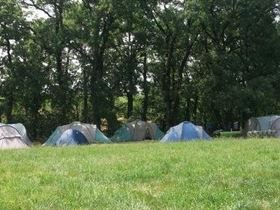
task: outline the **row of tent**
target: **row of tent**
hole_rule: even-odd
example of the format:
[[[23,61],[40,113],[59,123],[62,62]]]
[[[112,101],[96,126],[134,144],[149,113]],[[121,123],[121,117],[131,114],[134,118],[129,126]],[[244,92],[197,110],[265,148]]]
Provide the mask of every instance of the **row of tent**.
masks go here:
[[[155,123],[143,122],[145,121],[138,120],[125,124],[119,129],[114,134],[109,140],[95,125],[76,122],[66,125],[57,127],[56,129],[44,144],[45,145],[55,146],[102,143],[136,141],[148,139],[159,140],[162,142],[170,142],[185,141],[199,139],[210,139],[210,137],[201,126],[197,126],[189,122],[183,122],[176,126],[170,128],[165,135],[158,127]],[[22,148],[31,146],[32,144],[28,137],[26,129],[22,124],[0,124],[0,148]],[[247,125],[247,133],[267,133],[271,134],[275,137],[280,137],[280,115],[273,115],[271,116],[257,117],[249,118]]]
[[[116,131],[114,135],[109,140],[95,125],[78,122],[74,122],[70,124],[57,127],[56,129],[43,145],[54,146],[76,145],[100,143],[122,142],[131,141],[138,141],[148,139],[159,140],[162,142],[168,142],[185,141],[199,139],[210,139],[210,136],[205,132],[201,126],[197,126],[189,122],[183,122],[178,125],[171,128],[168,131],[165,135],[158,127],[155,123],[143,122],[145,121],[137,120],[126,124]],[[0,148],[23,148],[31,146],[32,144],[27,135],[25,127],[21,124],[0,124]]]
[[[247,123],[247,133],[260,133],[258,134],[268,133],[272,134],[272,136],[276,137],[280,137],[280,116],[278,115],[270,115],[272,116],[254,117],[250,118]]]

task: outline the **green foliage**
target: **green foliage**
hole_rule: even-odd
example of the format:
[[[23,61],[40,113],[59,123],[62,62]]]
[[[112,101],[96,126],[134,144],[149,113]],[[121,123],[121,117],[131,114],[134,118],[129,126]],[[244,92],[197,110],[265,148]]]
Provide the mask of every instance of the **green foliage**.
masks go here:
[[[102,145],[86,146],[67,148],[34,148],[23,150],[1,151],[0,168],[1,173],[0,204],[0,209],[280,209],[279,195],[280,191],[279,173],[280,169],[280,162],[279,153],[280,145],[278,140],[270,139],[259,140],[255,139],[245,140],[230,139],[211,142],[198,142],[171,144],[149,143]]]
[[[278,113],[280,107],[279,98],[280,79],[279,62],[280,37],[279,32],[279,0],[257,1],[209,1],[205,0],[171,1],[150,0],[136,1],[124,0],[118,1],[108,0],[92,1],[88,0],[78,1],[73,0],[61,1],[37,0],[8,0],[0,2],[0,96],[5,100],[0,104],[1,120],[9,122],[21,121],[27,124],[33,138],[42,138],[50,128],[77,120],[94,123],[100,127],[106,122],[111,134],[118,125],[117,119],[120,115],[126,118],[139,118],[157,121],[165,131],[171,126],[185,120],[193,121],[203,125],[210,124],[219,129],[238,121],[243,126],[248,117]],[[37,12],[44,14],[45,18],[26,19],[28,15]]]

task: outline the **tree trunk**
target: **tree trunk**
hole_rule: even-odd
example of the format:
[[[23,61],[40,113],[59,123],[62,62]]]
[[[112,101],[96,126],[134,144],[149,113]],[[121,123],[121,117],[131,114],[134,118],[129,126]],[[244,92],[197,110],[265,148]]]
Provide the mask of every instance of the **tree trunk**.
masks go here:
[[[102,70],[103,70],[102,64],[100,67],[100,64],[101,60],[97,60],[95,65],[96,65],[93,69],[93,71],[91,75],[91,100],[93,116],[93,120],[94,122],[100,130],[101,122],[101,118],[100,113],[102,108],[100,104],[102,99],[103,101],[102,94],[99,92],[102,91],[100,87],[100,75],[97,73]]]
[[[106,48],[107,43],[109,38],[110,27],[113,22],[113,18],[111,14],[107,14],[107,16],[103,17],[99,13],[98,19],[101,21],[97,21],[95,27],[95,39],[92,48],[94,52],[93,57],[94,62],[92,64],[92,69],[90,83],[90,87],[91,99],[94,122],[99,129],[101,125],[101,118],[106,115],[106,93],[104,89],[105,85],[103,80],[104,66],[104,56]],[[103,21],[103,27],[101,22]]]
[[[128,102],[127,107],[127,116],[128,118],[132,116],[133,112],[133,95],[131,91],[127,91],[127,98]]]
[[[10,88],[9,86],[10,91],[9,89],[8,93],[6,97],[7,99],[6,112],[7,122],[10,123],[13,121],[13,113],[14,99],[13,88],[16,88],[12,86],[14,85],[13,84],[9,84]],[[6,38],[6,43],[8,59],[8,64],[11,72],[11,76],[14,76],[14,68],[12,59],[11,50],[11,46],[10,42],[8,38]]]
[[[195,123],[197,120],[198,105],[198,97],[196,94],[194,101],[193,115],[193,119]]]
[[[190,121],[191,121],[191,102],[190,97],[188,97],[187,102],[187,104],[185,112],[185,120]]]
[[[88,109],[88,78],[85,67],[84,66],[83,73],[83,104],[82,117],[84,122],[89,122]]]
[[[149,89],[147,79],[148,66],[147,65],[147,54],[145,51],[144,55],[143,72],[143,90],[144,96],[142,108],[142,119],[143,121],[147,121],[147,115],[149,100]]]
[[[172,93],[171,80],[171,73],[172,63],[175,41],[175,37],[174,37],[170,35],[166,37],[166,46],[168,46],[168,50],[166,54],[166,58],[165,71],[163,75],[163,84],[162,88],[164,95],[164,99],[166,107],[166,119],[167,127],[169,127],[173,126],[174,122],[174,118],[172,108],[172,98],[171,91]]]
[[[58,49],[56,53],[56,62],[57,78],[59,87],[58,92],[57,94],[59,103],[58,104],[60,112],[61,122],[64,122],[66,119],[67,108],[66,93],[64,82],[65,77],[64,79],[63,69],[62,58],[62,53],[61,49]]]
[[[33,139],[37,139],[38,135],[38,125],[37,127],[38,123],[38,113],[37,111],[31,114],[33,123],[32,124],[32,130],[33,134],[32,137]]]
[[[57,94],[58,106],[58,110],[60,110],[60,122],[63,123],[67,122],[67,109],[68,104],[67,97],[67,89],[65,83],[66,80],[63,67],[63,52],[64,48],[63,44],[64,42],[62,37],[61,39],[60,33],[62,32],[63,26],[63,3],[64,2],[60,1],[54,3],[54,9],[56,18],[55,21],[55,33],[58,39],[56,44],[55,57],[56,62],[57,80],[59,88]]]
[[[128,88],[126,93],[127,95],[127,102],[128,100],[127,107],[127,116],[128,118],[132,116],[133,114],[133,104],[134,100],[133,98],[135,90],[135,81],[134,83],[135,77],[135,70],[137,65],[136,62],[136,52],[134,48],[133,50],[132,44],[132,40],[131,38],[132,36],[130,31],[128,34],[128,41],[130,46],[128,48],[128,54],[126,63],[128,76]]]
[[[249,119],[249,116],[243,111],[241,114],[241,135],[244,137],[248,136],[247,135],[247,133],[246,124]]]
[[[13,113],[12,115],[14,102],[14,97],[12,92],[11,91],[7,97],[6,112],[7,123],[12,123],[13,121]]]

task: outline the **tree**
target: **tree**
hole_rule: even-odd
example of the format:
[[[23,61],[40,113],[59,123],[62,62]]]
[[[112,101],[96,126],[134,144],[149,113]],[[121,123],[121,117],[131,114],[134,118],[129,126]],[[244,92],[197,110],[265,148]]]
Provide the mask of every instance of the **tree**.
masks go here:
[[[227,122],[241,121],[243,128],[248,118],[260,114],[266,114],[273,113],[274,101],[273,92],[274,90],[270,84],[278,68],[276,53],[277,49],[275,43],[279,43],[275,35],[276,33],[274,23],[275,14],[272,12],[275,5],[275,1],[268,1],[264,4],[260,1],[233,1],[231,5],[226,1],[213,2],[206,1],[202,1],[200,5],[203,12],[203,19],[201,23],[204,32],[203,37],[204,46],[203,47],[205,52],[201,58],[203,68],[209,72],[208,80],[205,81],[204,106],[208,110],[212,110],[215,122],[220,122],[221,126]]]
[[[2,96],[4,96],[6,101],[5,106],[5,111],[7,122],[13,122],[13,110],[15,103],[15,93],[18,88],[20,88],[19,84],[17,81],[17,67],[15,63],[15,58],[20,55],[15,54],[15,50],[22,42],[22,37],[27,33],[25,27],[26,23],[25,23],[21,9],[16,0],[8,0],[0,3],[0,49],[2,62],[1,63],[1,79],[3,91]]]
[[[152,27],[154,32],[157,55],[162,69],[161,78],[161,87],[166,108],[166,127],[170,127],[180,120],[178,115],[180,102],[181,101],[182,87],[183,82],[187,82],[189,80],[188,75],[188,63],[191,59],[192,55],[192,50],[197,40],[199,32],[196,26],[196,21],[193,15],[192,7],[188,2],[184,3],[177,1],[172,2],[170,1],[163,2],[159,1],[143,1],[143,10],[145,10],[147,19],[151,19],[153,24]]]
[[[22,4],[27,7],[38,10],[44,13],[48,18],[44,20],[42,20],[38,29],[37,34],[41,44],[49,55],[50,59],[49,65],[53,72],[53,76],[54,78],[52,86],[50,87],[53,95],[52,102],[57,113],[58,119],[58,123],[66,123],[69,118],[69,113],[71,113],[72,105],[71,100],[72,96],[70,88],[71,84],[70,80],[70,74],[69,70],[71,52],[67,46],[67,30],[65,26],[65,17],[67,10],[70,6],[72,2],[71,0],[56,0],[52,1],[42,0],[29,0],[27,1],[23,1]]]

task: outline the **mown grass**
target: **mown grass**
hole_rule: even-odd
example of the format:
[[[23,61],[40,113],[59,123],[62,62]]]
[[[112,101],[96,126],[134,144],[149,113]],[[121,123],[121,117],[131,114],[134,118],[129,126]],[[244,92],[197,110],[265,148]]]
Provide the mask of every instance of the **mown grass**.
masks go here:
[[[225,140],[171,144],[150,143],[98,145],[62,148],[35,148],[24,150],[8,150],[0,151],[0,209],[129,209],[280,209],[280,140],[268,139],[259,140],[255,139],[247,140],[240,140],[229,139]]]
[[[220,132],[220,137],[223,138],[240,138],[242,135],[240,131],[222,131],[224,132]]]

